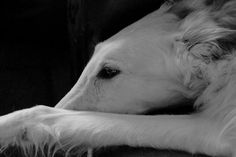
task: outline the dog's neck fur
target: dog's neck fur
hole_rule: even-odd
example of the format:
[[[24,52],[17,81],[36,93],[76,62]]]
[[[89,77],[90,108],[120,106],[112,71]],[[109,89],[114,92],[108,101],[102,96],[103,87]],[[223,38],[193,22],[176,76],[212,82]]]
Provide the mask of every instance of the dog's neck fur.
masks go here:
[[[196,106],[201,106],[202,113],[207,115],[211,115],[213,119],[214,118],[218,117],[218,118],[222,119],[235,117],[236,115],[235,105],[236,99],[236,91],[235,93],[236,85],[236,59],[232,59],[232,60],[227,62],[219,63],[221,65],[215,65],[217,66],[215,72],[215,76],[210,83],[195,103]],[[218,69],[219,71],[216,70]]]

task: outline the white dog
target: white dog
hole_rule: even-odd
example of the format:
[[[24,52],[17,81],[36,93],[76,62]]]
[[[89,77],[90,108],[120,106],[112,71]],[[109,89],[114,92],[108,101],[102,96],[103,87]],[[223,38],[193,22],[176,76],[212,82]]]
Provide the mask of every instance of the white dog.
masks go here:
[[[236,41],[236,0],[179,0],[175,3],[169,2],[163,4],[161,8],[131,25],[109,39],[97,45],[94,55],[83,72],[79,80],[73,88],[58,104],[55,108],[40,106],[19,111],[0,117],[0,143],[3,149],[11,145],[19,145],[27,154],[36,149],[42,150],[45,145],[55,150],[62,148],[69,150],[75,147],[81,148],[109,146],[114,145],[142,146],[146,147],[184,150],[193,153],[202,153],[217,156],[231,156],[236,157],[236,59],[235,55]],[[140,115],[151,110],[174,105],[185,100],[195,100],[196,113],[182,115]]]

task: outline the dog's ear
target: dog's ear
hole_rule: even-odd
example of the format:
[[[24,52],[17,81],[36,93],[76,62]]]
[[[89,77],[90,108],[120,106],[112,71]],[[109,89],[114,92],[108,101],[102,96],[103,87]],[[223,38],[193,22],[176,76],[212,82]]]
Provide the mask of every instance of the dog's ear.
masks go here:
[[[187,63],[184,65],[188,65],[188,73],[184,73],[185,79],[185,84],[188,86],[198,87],[200,83],[204,86],[212,81],[216,78],[218,74],[217,67],[218,65],[222,66],[222,62],[227,63],[229,59],[233,58],[235,57],[236,41],[236,18],[235,14],[236,10],[236,1],[227,0],[219,2],[215,1],[208,4],[203,8],[200,8],[188,14],[185,18],[180,21],[180,30],[177,36],[177,49],[178,47],[177,55],[179,60],[182,60],[178,63]]]
[[[210,63],[211,61],[215,61],[221,59],[229,54],[230,52],[227,47],[227,50],[225,46],[226,45],[221,45],[220,42],[224,40],[225,41],[232,32],[232,31],[227,28],[222,27],[218,25],[217,24],[212,18],[206,10],[202,10],[200,11],[194,12],[187,16],[184,20],[181,25],[181,34],[178,38],[180,42],[182,42],[185,47],[185,50],[183,55],[191,56],[194,58],[199,59],[206,63]]]
[[[182,40],[185,44],[190,53],[196,56],[202,56],[202,59],[208,62],[209,60],[214,61],[226,58],[236,52],[235,50],[236,48],[236,0],[211,0],[211,4],[208,0],[208,6],[202,9],[195,11],[186,17],[183,21],[181,25],[182,32]],[[196,51],[198,49],[193,49],[195,51],[191,51],[196,45],[200,50]],[[203,50],[205,51],[198,51]],[[203,48],[201,46],[202,44]]]

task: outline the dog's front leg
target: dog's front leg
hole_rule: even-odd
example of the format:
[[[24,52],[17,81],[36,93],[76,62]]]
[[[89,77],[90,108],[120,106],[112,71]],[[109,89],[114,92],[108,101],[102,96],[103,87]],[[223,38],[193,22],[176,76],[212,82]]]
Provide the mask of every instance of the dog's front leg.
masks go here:
[[[232,153],[229,144],[219,136],[221,127],[212,122],[205,119],[200,119],[197,115],[191,116],[192,115],[174,116],[155,116],[125,115],[104,113],[92,112],[76,112],[73,114],[64,116],[56,121],[54,126],[59,130],[62,142],[65,140],[70,141],[72,145],[85,144],[92,147],[97,147],[115,145],[123,145],[148,147],[178,149],[188,151],[194,153],[204,153],[210,155],[228,155]]]
[[[226,141],[219,136],[220,128],[215,123],[205,119],[200,119],[198,115],[170,116],[167,115],[155,116],[126,115],[94,112],[78,112],[46,107],[35,107],[37,108],[28,109],[16,112],[0,118],[0,142],[2,146],[14,144],[22,147],[25,149],[31,149],[30,144],[40,148],[46,144],[51,145],[58,145],[62,147],[70,148],[78,146],[94,147],[95,148],[104,146],[119,145],[140,146],[144,147],[163,148],[178,149],[188,151],[193,153],[197,152],[212,155],[227,155],[230,153],[231,149]]]

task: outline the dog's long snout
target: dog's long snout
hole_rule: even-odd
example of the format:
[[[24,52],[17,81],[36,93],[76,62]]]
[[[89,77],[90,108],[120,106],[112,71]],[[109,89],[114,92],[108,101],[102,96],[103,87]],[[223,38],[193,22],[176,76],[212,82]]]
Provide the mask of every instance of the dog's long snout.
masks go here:
[[[82,104],[83,91],[87,82],[87,77],[83,77],[83,78],[78,80],[77,82],[69,92],[56,104],[55,108],[61,108],[65,109],[74,110],[75,106],[80,109],[83,110],[83,102]]]
[[[74,107],[72,106],[75,106],[75,102],[80,102],[79,101],[80,99],[80,91],[76,92],[78,91],[73,89],[68,93],[56,104],[55,108],[61,108],[66,109],[73,110]],[[77,103],[79,104],[81,103]],[[76,98],[76,101],[75,100]]]

